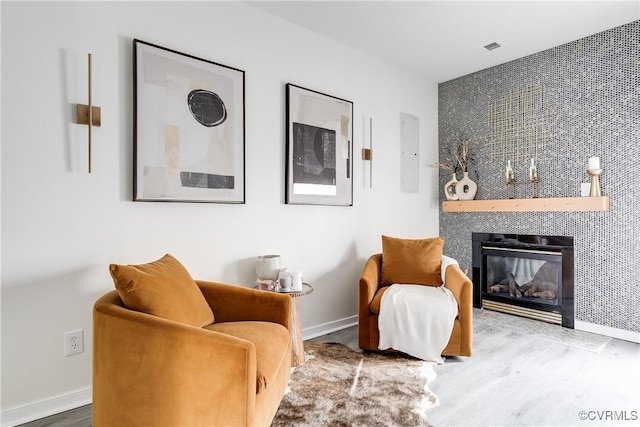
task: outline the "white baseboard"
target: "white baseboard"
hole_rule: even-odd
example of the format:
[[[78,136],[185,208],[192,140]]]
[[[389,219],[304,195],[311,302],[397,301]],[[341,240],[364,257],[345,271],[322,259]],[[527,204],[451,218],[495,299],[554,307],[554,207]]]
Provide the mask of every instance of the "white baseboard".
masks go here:
[[[594,324],[582,321],[575,320],[574,325],[574,329],[606,336],[623,340],[630,341],[636,343],[640,343],[640,333],[604,326]]]
[[[56,396],[45,400],[20,407],[2,411],[0,415],[0,424],[4,427],[11,427],[36,420],[86,405],[91,404],[92,400],[92,387],[87,388]]]
[[[307,328],[303,329],[302,333],[303,337],[303,340],[306,340],[318,337],[333,332],[357,325],[358,321],[356,315],[330,322]]]

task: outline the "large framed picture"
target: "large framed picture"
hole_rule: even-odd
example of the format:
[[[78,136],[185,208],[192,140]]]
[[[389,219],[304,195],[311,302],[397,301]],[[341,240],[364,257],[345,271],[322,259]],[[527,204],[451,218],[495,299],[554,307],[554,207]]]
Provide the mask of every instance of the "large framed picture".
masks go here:
[[[245,146],[244,71],[135,39],[133,43],[134,63],[134,170],[133,199],[138,201],[245,203]]]
[[[286,204],[307,204],[352,206],[353,202],[352,158],[353,142],[353,106],[352,102],[291,84],[286,84],[287,163],[286,168]]]

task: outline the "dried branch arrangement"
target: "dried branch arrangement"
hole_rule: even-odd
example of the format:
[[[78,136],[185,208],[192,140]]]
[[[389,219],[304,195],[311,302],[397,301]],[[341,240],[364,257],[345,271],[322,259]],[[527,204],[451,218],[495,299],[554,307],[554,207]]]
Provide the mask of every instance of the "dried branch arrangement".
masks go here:
[[[474,160],[470,153],[469,146],[469,140],[465,140],[460,143],[455,154],[456,159],[458,164],[460,168],[463,172],[467,172],[469,166]]]
[[[447,171],[454,174],[459,171],[466,172],[468,171],[468,167],[474,163],[474,159],[469,148],[469,140],[463,140],[454,151],[451,147],[444,148],[445,153],[440,162],[430,164],[429,167],[436,167]]]

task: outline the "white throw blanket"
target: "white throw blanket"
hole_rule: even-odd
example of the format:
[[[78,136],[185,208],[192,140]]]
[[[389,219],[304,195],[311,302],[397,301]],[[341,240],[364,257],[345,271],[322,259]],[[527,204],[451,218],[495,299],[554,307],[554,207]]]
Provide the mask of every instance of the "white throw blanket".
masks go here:
[[[443,286],[438,287],[409,284],[395,284],[383,293],[378,321],[379,331],[379,349],[384,350],[392,348],[418,358],[440,364],[444,363],[441,354],[449,341],[458,309],[457,302],[451,291]],[[442,273],[443,278],[447,266],[453,263],[458,264],[454,259],[443,259]]]

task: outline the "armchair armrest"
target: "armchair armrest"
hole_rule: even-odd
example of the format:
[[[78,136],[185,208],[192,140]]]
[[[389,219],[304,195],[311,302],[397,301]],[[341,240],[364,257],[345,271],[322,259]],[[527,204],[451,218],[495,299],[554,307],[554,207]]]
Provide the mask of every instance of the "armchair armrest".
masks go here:
[[[456,264],[452,264],[447,267],[445,274],[445,280],[444,284],[454,295],[459,304],[460,304],[463,298],[466,298],[464,293],[469,292],[468,298],[472,297],[472,285],[471,281]]]
[[[124,308],[117,294],[114,290],[100,298],[94,305],[93,338],[93,425],[206,425],[234,417],[239,426],[253,423],[245,417],[254,413],[256,393],[256,354],[254,344],[245,340]],[[210,403],[218,401],[233,402],[232,408],[222,411]]]
[[[215,282],[195,280],[214,313],[216,322],[241,321],[266,321],[281,324],[291,331],[291,297],[288,295]]]
[[[380,283],[380,277],[382,258],[382,254],[374,254],[366,261],[359,283],[359,307],[367,307],[367,310],[377,291]]]
[[[378,289],[380,282],[380,275],[382,259],[382,254],[378,253],[370,256],[366,262],[359,281],[358,290],[358,339],[360,348],[371,350],[377,349],[378,345],[377,316],[372,314],[370,310],[370,305]]]
[[[473,285],[471,281],[462,271],[458,265],[453,264],[448,266],[445,275],[445,281],[444,286],[448,288],[453,294],[458,303],[458,319],[460,323],[462,336],[461,341],[464,346],[462,353],[469,356],[471,353],[472,334],[473,328],[472,324],[473,312]]]

